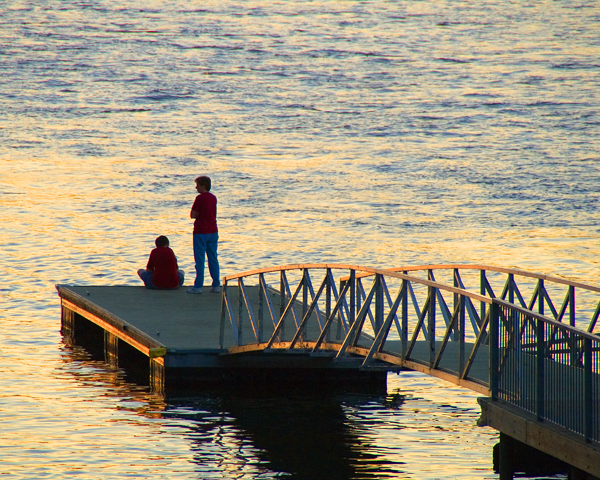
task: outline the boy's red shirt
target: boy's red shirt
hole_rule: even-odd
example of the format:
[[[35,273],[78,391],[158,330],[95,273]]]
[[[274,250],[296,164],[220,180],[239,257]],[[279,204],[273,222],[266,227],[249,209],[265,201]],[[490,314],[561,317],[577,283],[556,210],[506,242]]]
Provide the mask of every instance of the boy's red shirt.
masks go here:
[[[217,198],[208,191],[197,196],[191,209],[198,212],[198,216],[195,220],[193,234],[210,234],[218,232],[216,217],[217,215]]]
[[[170,247],[164,246],[162,247],[158,247],[152,250],[148,262],[146,269],[154,272],[152,278],[152,284],[156,287],[166,289],[175,288],[179,286],[180,280],[177,273],[178,271],[178,266],[175,254]]]

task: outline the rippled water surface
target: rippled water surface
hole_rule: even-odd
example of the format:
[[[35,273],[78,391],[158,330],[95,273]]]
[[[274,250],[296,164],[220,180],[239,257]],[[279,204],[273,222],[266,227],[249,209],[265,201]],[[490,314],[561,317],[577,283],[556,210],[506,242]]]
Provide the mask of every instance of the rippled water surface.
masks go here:
[[[219,203],[222,275],[259,267],[305,262],[392,266],[446,263],[477,263],[521,268],[599,285],[600,85],[600,9],[596,2],[425,1],[145,2],[8,1],[0,5],[0,295],[0,464],[4,476],[16,478],[408,478],[412,479],[495,478],[490,454],[498,434],[475,425],[479,412],[474,394],[416,374],[389,375],[388,397],[336,396],[265,398],[213,395],[167,402],[124,380],[120,372],[89,360],[85,351],[64,345],[59,333],[60,311],[54,284],[140,284],[135,271],[144,266],[156,235],[167,234],[189,279],[193,274],[190,211],[196,175],[210,174]]]

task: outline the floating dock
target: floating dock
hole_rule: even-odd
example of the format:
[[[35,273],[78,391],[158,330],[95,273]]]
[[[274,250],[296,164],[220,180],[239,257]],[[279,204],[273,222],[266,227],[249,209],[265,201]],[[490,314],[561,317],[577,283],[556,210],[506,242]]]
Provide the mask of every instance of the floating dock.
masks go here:
[[[187,394],[208,386],[217,388],[238,386],[264,388],[269,385],[296,385],[317,384],[326,387],[385,392],[387,371],[394,370],[393,366],[365,371],[360,369],[363,360],[349,358],[342,362],[333,361],[333,353],[313,355],[300,351],[285,354],[277,350],[229,354],[227,349],[219,346],[221,333],[220,323],[222,295],[213,293],[187,294],[184,288],[173,290],[149,290],[141,286],[75,286],[57,285],[57,289],[61,300],[61,330],[67,341],[83,346],[93,357],[124,369],[131,380],[141,384],[149,384],[152,390],[165,396]],[[223,345],[234,345],[236,340],[230,327],[223,330]],[[252,326],[248,321],[242,328],[242,336],[252,337]],[[258,287],[248,287],[249,295],[256,298],[253,302],[258,304]]]

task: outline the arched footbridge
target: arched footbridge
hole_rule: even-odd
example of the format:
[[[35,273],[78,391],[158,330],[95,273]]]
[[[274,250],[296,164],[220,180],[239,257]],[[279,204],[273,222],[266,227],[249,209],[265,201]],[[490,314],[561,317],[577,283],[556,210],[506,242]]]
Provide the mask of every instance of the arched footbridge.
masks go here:
[[[260,269],[224,277],[220,330],[220,347],[229,355],[277,351],[283,353],[331,357],[334,362],[360,359],[362,369],[410,369],[438,377],[507,403],[566,429],[588,441],[600,442],[600,339],[597,335],[600,310],[600,289],[565,279],[520,270],[478,265],[433,265],[380,269],[350,265],[306,264]],[[225,328],[233,329],[234,344],[224,344]]]

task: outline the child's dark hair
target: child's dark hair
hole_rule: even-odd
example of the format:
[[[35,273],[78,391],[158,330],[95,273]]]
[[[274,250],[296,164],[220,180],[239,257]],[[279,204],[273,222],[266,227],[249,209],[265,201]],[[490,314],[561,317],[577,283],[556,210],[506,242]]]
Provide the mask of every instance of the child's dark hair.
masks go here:
[[[155,241],[155,243],[156,247],[160,247],[169,246],[169,240],[166,236],[162,235],[158,237],[157,237]]]
[[[198,184],[205,187],[207,191],[210,191],[211,187],[211,179],[207,176],[200,176],[195,179],[196,184]]]

